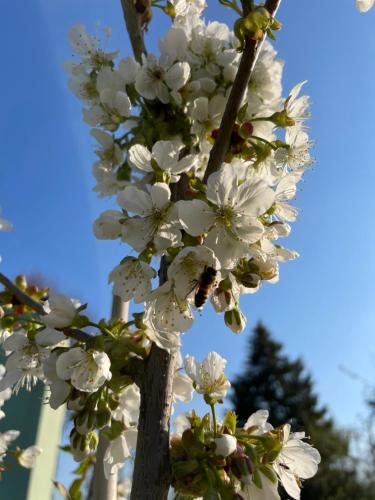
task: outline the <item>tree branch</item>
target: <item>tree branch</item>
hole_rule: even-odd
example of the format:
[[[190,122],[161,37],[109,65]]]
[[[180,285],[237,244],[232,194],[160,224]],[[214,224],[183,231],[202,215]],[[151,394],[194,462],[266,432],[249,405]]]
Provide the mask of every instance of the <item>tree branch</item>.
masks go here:
[[[173,381],[176,367],[177,355],[166,351],[153,344],[148,358],[145,363],[145,369],[140,382],[141,402],[138,429],[138,434],[131,495],[131,500],[166,500],[169,491],[171,470],[170,469],[169,444],[170,419],[173,395]],[[159,284],[162,285],[167,279],[167,263],[162,257],[159,273]]]
[[[136,9],[134,0],[121,0],[122,7],[127,30],[128,32],[132,47],[135,57],[138,62],[141,62],[141,57],[143,53],[147,54],[144,42],[144,38],[142,26],[142,16]]]
[[[0,281],[4,286],[6,288],[13,293],[13,294],[22,304],[26,305],[42,316],[46,315],[43,305],[36,301],[26,293],[18,287],[2,273],[0,273]],[[73,328],[68,327],[60,330],[68,337],[74,339],[81,342],[85,342],[91,339],[92,337],[91,335],[83,331]]]
[[[231,136],[237,116],[238,111],[240,107],[255,65],[257,57],[265,38],[265,35],[260,41],[254,41],[247,37],[245,46],[234,82],[224,112],[217,137],[211,150],[206,170],[203,181],[207,183],[208,177],[213,173],[220,169],[230,145]],[[273,17],[278,10],[281,0],[267,0],[265,6]]]

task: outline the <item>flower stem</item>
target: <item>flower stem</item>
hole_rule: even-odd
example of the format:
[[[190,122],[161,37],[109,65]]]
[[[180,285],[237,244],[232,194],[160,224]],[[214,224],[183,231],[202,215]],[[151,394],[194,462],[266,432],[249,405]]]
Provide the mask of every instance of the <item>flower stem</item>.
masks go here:
[[[218,436],[217,435],[217,423],[216,416],[215,403],[211,404],[210,404],[212,415],[213,421],[213,425],[214,437]]]

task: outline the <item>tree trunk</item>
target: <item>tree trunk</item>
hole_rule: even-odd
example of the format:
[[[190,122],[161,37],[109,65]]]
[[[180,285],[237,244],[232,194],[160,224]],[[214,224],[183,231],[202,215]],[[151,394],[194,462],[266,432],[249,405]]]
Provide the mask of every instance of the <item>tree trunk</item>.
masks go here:
[[[175,371],[176,357],[161,349],[154,344],[147,362],[145,374],[141,388],[141,403],[138,430],[138,437],[132,487],[131,500],[166,500],[168,492],[170,481],[169,442],[170,415],[171,411],[173,376]]]

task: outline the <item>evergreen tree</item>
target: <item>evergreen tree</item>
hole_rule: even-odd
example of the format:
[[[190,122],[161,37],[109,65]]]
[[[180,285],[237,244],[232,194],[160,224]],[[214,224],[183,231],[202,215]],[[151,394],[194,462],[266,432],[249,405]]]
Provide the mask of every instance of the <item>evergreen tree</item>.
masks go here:
[[[241,424],[247,420],[248,416],[259,409],[267,409],[270,413],[270,420],[275,427],[287,422],[291,423],[294,431],[304,429],[307,435],[311,437],[311,443],[321,452],[322,460],[318,474],[303,486],[301,500],[375,500],[375,492],[371,492],[357,478],[355,467],[349,456],[349,436],[336,428],[325,407],[321,406],[315,393],[311,376],[306,371],[301,358],[293,361],[282,353],[282,345],[274,340],[262,324],[258,324],[250,338],[249,351],[244,373],[238,377],[233,384],[232,401]],[[281,498],[289,498],[283,492]]]

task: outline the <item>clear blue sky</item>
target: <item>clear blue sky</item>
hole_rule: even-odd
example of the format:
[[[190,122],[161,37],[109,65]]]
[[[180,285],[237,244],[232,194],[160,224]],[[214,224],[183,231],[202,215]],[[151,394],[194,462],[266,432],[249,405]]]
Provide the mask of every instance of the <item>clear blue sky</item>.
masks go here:
[[[357,415],[365,411],[361,385],[340,372],[339,365],[344,365],[375,383],[375,264],[374,255],[375,235],[371,218],[374,214],[375,151],[373,146],[375,131],[375,11],[361,16],[355,9],[354,0],[287,0],[278,14],[284,26],[276,43],[280,58],[286,61],[284,76],[285,94],[298,81],[308,79],[306,90],[312,97],[311,137],[316,141],[314,152],[318,164],[308,173],[296,203],[302,211],[285,245],[300,251],[301,259],[282,266],[280,283],[274,286],[264,286],[258,294],[246,297],[242,304],[248,318],[248,331],[238,337],[226,329],[220,316],[215,315],[207,308],[192,330],[184,335],[184,351],[201,358],[210,350],[216,350],[228,359],[228,372],[230,376],[240,371],[243,363],[248,332],[261,319],[292,357],[302,356],[316,383],[316,389],[339,423],[348,426],[355,423]],[[91,167],[94,155],[88,127],[82,122],[79,102],[67,89],[63,63],[70,55],[66,34],[72,23],[81,22],[92,31],[98,21],[113,28],[111,49],[121,48],[123,56],[130,53],[119,1],[91,0],[14,0],[10,2],[2,0],[2,77],[0,81],[0,94],[2,98],[0,196],[3,215],[14,222],[14,232],[0,235],[1,270],[11,276],[21,272],[42,274],[62,291],[89,303],[91,311],[98,316],[107,315],[110,307],[110,292],[106,276],[125,254],[126,248],[115,242],[95,241],[91,230],[92,222],[109,202],[98,201],[92,191]],[[148,36],[148,46],[152,50],[168,23],[168,19],[157,16]],[[206,18],[231,22],[231,14],[214,0],[210,0]]]

